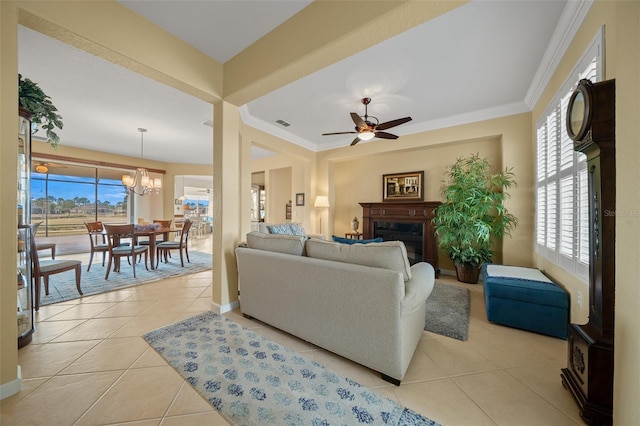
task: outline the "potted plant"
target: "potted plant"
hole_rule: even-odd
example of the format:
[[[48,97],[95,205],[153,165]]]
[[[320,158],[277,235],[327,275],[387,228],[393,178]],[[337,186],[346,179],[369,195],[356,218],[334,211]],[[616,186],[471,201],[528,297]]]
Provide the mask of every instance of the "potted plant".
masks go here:
[[[18,87],[19,107],[31,113],[31,120],[32,124],[41,126],[46,132],[47,142],[55,148],[57,148],[59,141],[59,136],[55,133],[54,128],[62,129],[63,125],[62,118],[57,112],[58,110],[53,104],[50,97],[44,93],[42,89],[35,83],[28,78],[24,78],[19,73],[19,85]]]
[[[492,173],[492,166],[486,158],[480,158],[477,153],[468,158],[458,158],[456,163],[448,168],[442,188],[443,203],[437,207],[433,221],[438,242],[438,247],[445,251],[454,263],[458,280],[467,283],[477,283],[480,267],[485,263],[491,261],[493,254],[491,247],[493,237],[502,238],[517,226],[518,221],[516,217],[508,212],[503,203],[508,196],[507,190],[516,184],[512,170],[508,168],[499,173]]]

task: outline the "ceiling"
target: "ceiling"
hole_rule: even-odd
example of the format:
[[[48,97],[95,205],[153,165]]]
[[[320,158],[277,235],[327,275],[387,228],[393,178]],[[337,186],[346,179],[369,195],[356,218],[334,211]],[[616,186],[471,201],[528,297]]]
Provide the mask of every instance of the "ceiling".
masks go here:
[[[568,1],[480,0],[472,2],[241,106],[242,119],[245,123],[314,151],[319,151],[349,145],[354,135],[320,136],[326,132],[352,131],[354,125],[348,113],[365,114],[360,98],[372,97],[368,112],[382,122],[411,115],[413,121],[389,130],[399,136],[442,127],[529,111],[548,68],[553,66],[549,58],[558,47],[554,30],[564,34]],[[64,128],[60,133],[62,145],[167,162],[194,164],[212,164],[212,128],[202,123],[213,118],[212,105],[80,50],[21,26],[19,32],[19,72],[40,85],[55,103],[64,119]],[[228,60],[306,6],[309,0],[209,1],[124,1],[120,3],[222,63]],[[147,129],[142,154],[140,127]],[[286,128],[276,124],[277,119],[291,124]],[[253,156],[266,155],[256,148]],[[401,144],[401,139],[381,142]]]

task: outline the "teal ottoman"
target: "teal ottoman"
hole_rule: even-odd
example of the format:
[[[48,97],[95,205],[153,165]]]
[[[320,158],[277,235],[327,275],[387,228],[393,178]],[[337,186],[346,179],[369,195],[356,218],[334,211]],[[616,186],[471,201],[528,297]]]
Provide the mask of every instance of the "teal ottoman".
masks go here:
[[[549,279],[539,269],[489,264],[484,264],[481,272],[483,280],[486,312],[489,321],[508,326],[566,339],[569,320],[569,296],[565,289]]]

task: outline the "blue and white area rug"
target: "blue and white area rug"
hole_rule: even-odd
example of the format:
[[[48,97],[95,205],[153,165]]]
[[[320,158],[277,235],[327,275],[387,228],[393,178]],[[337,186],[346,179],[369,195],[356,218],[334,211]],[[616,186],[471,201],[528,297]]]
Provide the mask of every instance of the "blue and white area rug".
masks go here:
[[[174,253],[168,263],[161,262],[158,268],[154,270],[146,270],[143,262],[136,264],[136,278],[133,277],[132,268],[123,258],[120,272],[110,272],[108,280],[105,280],[106,266],[101,265],[102,258],[100,254],[95,255],[90,271],[86,272],[87,263],[82,263],[81,286],[84,296],[92,295],[174,277],[206,271],[212,269],[212,258],[211,254],[193,251],[189,252],[190,263],[185,260],[185,267],[181,267],[179,253]],[[49,295],[44,295],[44,288],[41,289],[41,306],[84,297],[78,293],[75,283],[75,274],[72,270],[50,276],[49,283]]]
[[[331,371],[314,361],[310,361],[295,352],[228,319],[212,312],[207,312],[148,333],[144,336],[145,340],[233,425],[349,425],[364,424],[387,425],[438,425],[434,421],[398,404],[351,380]]]

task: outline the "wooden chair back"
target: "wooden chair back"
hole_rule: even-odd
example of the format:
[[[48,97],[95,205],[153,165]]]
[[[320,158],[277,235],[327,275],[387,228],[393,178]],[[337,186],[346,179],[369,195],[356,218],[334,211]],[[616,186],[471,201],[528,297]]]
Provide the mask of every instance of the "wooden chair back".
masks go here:
[[[125,224],[113,225],[103,224],[107,237],[109,257],[105,278],[108,279],[109,274],[113,260],[116,260],[115,266],[115,270],[119,272],[121,262],[118,260],[122,257],[130,258],[130,262],[132,266],[134,279],[136,276],[136,257],[141,254],[145,254],[145,268],[148,269],[147,262],[148,246],[143,246],[136,244],[135,229],[133,224]],[[131,239],[131,244],[126,245],[121,242],[125,239]]]

